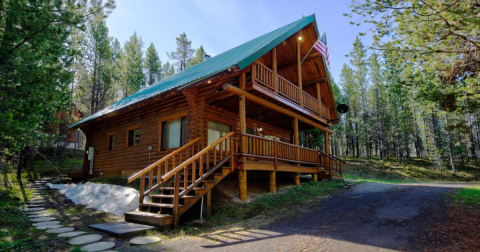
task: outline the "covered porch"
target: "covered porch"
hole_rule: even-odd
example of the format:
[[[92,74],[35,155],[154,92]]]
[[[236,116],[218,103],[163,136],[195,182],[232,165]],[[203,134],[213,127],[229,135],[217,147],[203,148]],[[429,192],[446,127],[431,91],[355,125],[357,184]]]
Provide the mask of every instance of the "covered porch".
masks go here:
[[[317,93],[317,99],[279,75],[276,76],[277,82],[273,81],[275,77],[266,66],[256,62],[251,68],[251,72],[243,72],[239,77],[238,82],[230,82],[223,85],[223,89],[210,97],[207,101],[208,105],[215,108],[238,116],[239,128],[235,130],[235,134],[233,146],[235,158],[235,167],[238,171],[240,199],[244,201],[247,199],[247,171],[269,171],[270,191],[275,194],[276,189],[276,172],[294,173],[294,184],[300,185],[300,174],[311,174],[314,181],[318,179],[331,179],[342,174],[342,160],[329,154],[328,135],[334,133],[326,127],[331,125],[330,118],[335,117],[331,112],[328,106],[321,102],[320,84],[316,83]],[[325,133],[325,151],[300,146],[299,130],[319,129]],[[280,137],[262,133],[262,125],[267,125],[283,129],[289,133],[289,137]],[[252,124],[256,129],[252,130]],[[260,75],[264,77],[256,77]]]

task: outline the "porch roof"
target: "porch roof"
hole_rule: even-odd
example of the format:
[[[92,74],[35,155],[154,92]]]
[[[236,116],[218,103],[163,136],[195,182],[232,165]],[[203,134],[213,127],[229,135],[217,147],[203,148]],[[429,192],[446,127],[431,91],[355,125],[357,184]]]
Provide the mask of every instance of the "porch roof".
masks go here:
[[[83,124],[94,119],[102,117],[110,113],[148,99],[161,94],[181,87],[209,77],[230,68],[238,66],[241,71],[257,59],[294,34],[309,24],[313,22],[318,38],[319,34],[314,14],[296,21],[252,40],[227,51],[198,64],[185,70],[175,74],[133,94],[88,117],[69,127],[71,129],[79,127]]]

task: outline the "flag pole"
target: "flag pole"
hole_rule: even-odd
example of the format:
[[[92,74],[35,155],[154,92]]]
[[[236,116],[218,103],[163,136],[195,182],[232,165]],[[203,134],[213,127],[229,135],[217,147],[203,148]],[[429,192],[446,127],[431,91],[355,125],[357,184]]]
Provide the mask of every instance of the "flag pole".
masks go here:
[[[315,42],[310,49],[304,58],[301,62],[300,65],[302,64],[309,54],[315,45],[318,40],[316,41]]]

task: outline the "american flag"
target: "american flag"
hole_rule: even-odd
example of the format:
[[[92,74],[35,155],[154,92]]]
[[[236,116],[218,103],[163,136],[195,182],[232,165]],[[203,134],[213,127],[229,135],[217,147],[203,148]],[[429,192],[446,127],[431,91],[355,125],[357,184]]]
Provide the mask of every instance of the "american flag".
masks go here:
[[[330,68],[330,64],[328,48],[327,44],[326,33],[325,33],[320,37],[319,41],[318,39],[314,45],[315,49],[323,56],[328,66],[328,68]]]

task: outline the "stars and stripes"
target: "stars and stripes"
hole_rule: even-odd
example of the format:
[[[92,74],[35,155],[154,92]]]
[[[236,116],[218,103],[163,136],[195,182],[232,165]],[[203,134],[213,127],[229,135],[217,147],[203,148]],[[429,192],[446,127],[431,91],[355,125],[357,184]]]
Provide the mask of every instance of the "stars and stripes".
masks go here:
[[[319,38],[321,39],[317,40],[313,47],[323,56],[327,64],[328,68],[330,68],[330,62],[328,48],[327,44],[326,33],[325,33]]]

